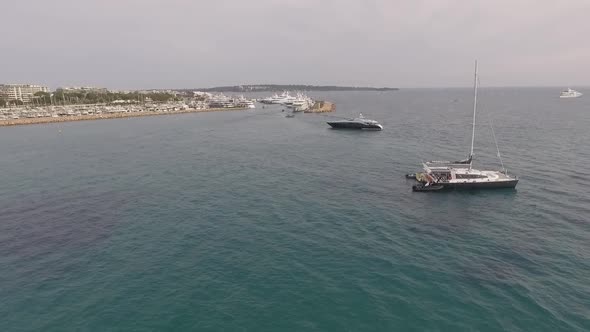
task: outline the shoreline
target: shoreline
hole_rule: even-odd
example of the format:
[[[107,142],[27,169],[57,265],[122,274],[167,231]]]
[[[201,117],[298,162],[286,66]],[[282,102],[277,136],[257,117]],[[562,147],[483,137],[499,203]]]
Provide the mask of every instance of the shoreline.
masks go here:
[[[188,109],[184,110],[161,112],[163,111],[154,112],[150,111],[138,112],[130,112],[106,114],[97,114],[73,116],[47,117],[35,118],[9,119],[0,122],[0,127],[27,125],[53,123],[57,123],[79,121],[104,120],[109,119],[127,118],[151,116],[173,115],[178,114],[214,112],[235,111],[240,111],[247,110],[247,108],[215,108],[211,109]]]

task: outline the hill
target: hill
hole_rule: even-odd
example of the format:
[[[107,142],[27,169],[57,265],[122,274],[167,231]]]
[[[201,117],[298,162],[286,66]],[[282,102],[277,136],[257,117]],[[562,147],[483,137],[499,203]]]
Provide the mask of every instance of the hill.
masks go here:
[[[382,88],[372,87],[362,87],[340,86],[329,86],[307,85],[288,85],[268,84],[266,85],[248,85],[224,86],[195,89],[182,89],[179,91],[193,91],[216,92],[258,92],[281,91],[287,90],[288,91],[394,91],[399,90],[398,88],[380,87]]]

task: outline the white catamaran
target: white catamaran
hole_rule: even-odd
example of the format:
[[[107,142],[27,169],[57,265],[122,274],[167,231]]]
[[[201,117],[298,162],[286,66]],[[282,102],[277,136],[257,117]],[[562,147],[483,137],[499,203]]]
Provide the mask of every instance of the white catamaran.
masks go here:
[[[424,172],[413,175],[413,177],[421,183],[413,186],[413,191],[435,191],[449,189],[479,189],[502,188],[515,188],[518,182],[518,178],[514,176],[509,175],[504,167],[494,132],[492,126],[492,132],[494,140],[496,144],[497,154],[502,165],[502,171],[490,170],[480,170],[472,168],[472,163],[474,155],[474,146],[477,103],[478,81],[478,67],[475,61],[474,96],[472,134],[470,154],[468,159],[457,161],[432,161],[423,163]]]

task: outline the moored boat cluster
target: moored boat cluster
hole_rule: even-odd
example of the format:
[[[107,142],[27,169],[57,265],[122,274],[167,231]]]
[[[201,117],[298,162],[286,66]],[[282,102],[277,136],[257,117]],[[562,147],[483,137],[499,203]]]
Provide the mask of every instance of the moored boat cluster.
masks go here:
[[[24,119],[53,118],[61,118],[76,117],[90,115],[104,115],[113,114],[136,113],[156,114],[181,111],[186,110],[202,110],[226,108],[231,109],[244,109],[255,108],[254,100],[248,99],[243,96],[229,97],[222,94],[217,95],[206,93],[195,92],[194,96],[190,97],[182,98],[182,100],[162,102],[140,102],[132,100],[116,100],[107,103],[89,104],[76,104],[58,103],[47,105],[24,105],[0,108],[0,123],[4,121]]]
[[[58,105],[31,107],[17,107],[0,109],[0,121],[23,119],[48,118],[73,117],[88,115],[103,115],[121,113],[139,113],[143,112],[150,113],[163,113],[188,109],[191,107],[187,104],[182,102],[171,102],[167,103],[138,105],[138,104],[123,105],[121,104],[102,104],[80,105]],[[191,105],[194,107],[204,108],[204,105]]]
[[[314,100],[306,95],[301,93],[297,93],[296,96],[291,96],[289,92],[285,91],[281,95],[275,94],[270,97],[258,99],[258,102],[266,104],[280,104],[293,109],[294,112],[301,112],[310,109],[314,106],[315,102]]]

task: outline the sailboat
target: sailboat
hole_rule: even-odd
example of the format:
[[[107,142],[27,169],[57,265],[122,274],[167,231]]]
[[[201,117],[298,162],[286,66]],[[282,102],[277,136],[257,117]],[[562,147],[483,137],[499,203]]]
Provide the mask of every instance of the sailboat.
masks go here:
[[[496,144],[497,155],[502,166],[502,170],[481,170],[473,168],[476,117],[477,109],[478,75],[478,68],[477,61],[475,61],[474,90],[473,116],[471,146],[469,157],[467,159],[456,161],[431,161],[423,163],[424,172],[412,175],[420,183],[412,187],[413,191],[434,191],[454,189],[481,189],[504,188],[515,188],[518,182],[518,178],[509,174],[505,168],[503,163],[497,143],[494,131],[492,126],[492,132],[494,140]]]

